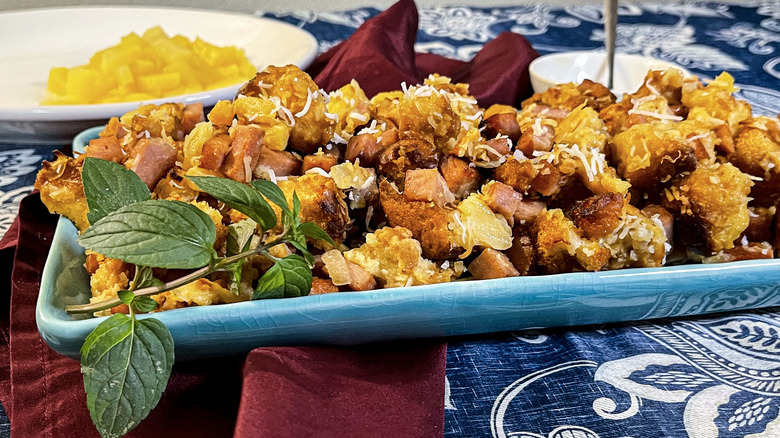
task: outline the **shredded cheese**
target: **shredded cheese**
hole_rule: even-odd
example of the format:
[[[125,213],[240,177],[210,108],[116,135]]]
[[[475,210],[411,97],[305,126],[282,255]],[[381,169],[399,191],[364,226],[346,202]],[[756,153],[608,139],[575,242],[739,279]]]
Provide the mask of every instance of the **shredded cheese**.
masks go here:
[[[295,117],[300,118],[306,115],[308,112],[310,108],[313,98],[316,93],[317,92],[311,92],[311,90],[307,88],[307,100],[302,110],[295,114]]]

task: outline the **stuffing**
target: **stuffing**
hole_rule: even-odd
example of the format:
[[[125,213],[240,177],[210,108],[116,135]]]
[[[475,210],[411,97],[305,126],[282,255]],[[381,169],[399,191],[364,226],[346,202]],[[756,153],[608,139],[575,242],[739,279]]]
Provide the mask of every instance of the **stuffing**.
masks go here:
[[[412,237],[412,232],[402,227],[386,227],[367,235],[365,243],[359,247],[348,251],[344,255],[345,259],[361,267],[375,277],[383,287],[397,287],[448,282],[459,277],[463,270],[462,262],[451,263],[449,267],[443,268],[422,257],[422,250],[419,242]],[[386,248],[393,248],[393,251],[387,251]]]

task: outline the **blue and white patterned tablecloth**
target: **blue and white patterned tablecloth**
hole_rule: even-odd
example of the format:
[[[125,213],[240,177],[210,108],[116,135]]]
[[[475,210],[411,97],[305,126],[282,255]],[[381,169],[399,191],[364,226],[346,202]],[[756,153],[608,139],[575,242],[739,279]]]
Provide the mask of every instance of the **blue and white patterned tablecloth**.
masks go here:
[[[452,340],[448,350],[445,412],[445,437],[567,438],[710,438],[719,437],[780,438],[780,310],[736,313],[725,316],[594,327],[492,335]],[[701,77],[710,79],[724,70],[731,72],[742,91],[737,96],[752,103],[754,113],[776,116],[780,110],[780,1],[764,1],[730,5],[708,2],[693,2],[673,4],[632,3],[619,6],[618,51],[652,56],[682,65]],[[571,6],[564,8],[522,6],[505,8],[438,8],[421,10],[417,50],[468,61],[488,41],[506,30],[523,34],[540,53],[603,48],[604,40],[602,8],[598,6]],[[374,9],[360,9],[336,13],[295,12],[291,14],[265,14],[308,29],[318,38],[323,51],[348,37],[361,23],[380,12]]]
[[[719,437],[780,438],[780,309],[705,317],[594,327],[499,334],[452,340],[448,349],[445,412],[445,437],[565,438],[710,438]],[[753,104],[754,113],[776,116],[780,111],[780,1],[766,0],[730,5],[709,2],[622,4],[619,9],[618,52],[643,54],[678,63],[702,77],[711,78],[724,69],[732,73],[741,89],[739,96]],[[598,49],[604,42],[601,6],[576,6],[552,8],[541,5],[497,8],[447,7],[421,10],[417,49],[467,61],[488,41],[504,31],[520,32],[543,54],[556,51]],[[29,192],[40,161],[51,156],[52,148],[1,144],[0,149],[0,234],[5,232],[15,216],[20,198]],[[368,8],[335,13],[296,12],[291,14],[257,13],[301,26],[318,37],[321,52],[343,40],[379,10]]]

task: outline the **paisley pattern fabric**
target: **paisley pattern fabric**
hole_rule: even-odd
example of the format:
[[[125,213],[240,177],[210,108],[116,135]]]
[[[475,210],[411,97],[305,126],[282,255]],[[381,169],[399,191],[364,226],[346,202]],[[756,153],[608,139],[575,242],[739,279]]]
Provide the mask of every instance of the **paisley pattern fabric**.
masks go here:
[[[445,437],[564,438],[713,438],[717,437],[780,438],[780,310],[772,309],[715,316],[607,326],[522,332],[453,339],[449,345],[445,394]],[[738,96],[752,103],[755,113],[774,116],[780,113],[780,3],[776,0],[754,0],[733,4],[706,2],[620,4],[617,51],[651,56],[679,63],[701,77],[711,78],[723,70],[731,71],[741,89]],[[543,54],[563,50],[594,50],[604,47],[602,7],[581,5],[562,8],[529,5],[503,8],[451,7],[421,9],[417,49],[463,60],[470,59],[483,44],[505,31],[521,33]],[[27,146],[0,143],[0,235],[4,234],[15,217],[21,197],[30,192],[40,161],[51,157],[54,146]],[[356,28],[380,11],[369,7],[348,11],[327,13],[306,11],[280,14],[258,10],[255,15],[273,17],[304,28],[316,36],[323,52],[347,38]],[[768,295],[747,290],[739,296],[717,294],[703,297],[697,302],[658,301],[671,309],[683,306],[695,306],[714,312],[728,300],[742,300],[746,306],[761,306]],[[7,420],[0,409],[0,436],[7,436]]]

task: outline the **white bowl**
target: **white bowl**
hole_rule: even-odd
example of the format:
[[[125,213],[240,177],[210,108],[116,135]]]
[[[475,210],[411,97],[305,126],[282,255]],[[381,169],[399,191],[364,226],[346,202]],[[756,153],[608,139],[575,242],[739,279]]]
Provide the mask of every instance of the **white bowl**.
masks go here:
[[[549,54],[535,59],[529,66],[530,77],[533,90],[537,93],[543,92],[553,85],[572,82],[581,83],[586,78],[602,84],[607,84],[607,61],[605,52],[589,51],[575,51]],[[625,93],[633,93],[641,86],[644,78],[649,70],[665,70],[671,67],[681,70],[685,76],[690,76],[689,72],[678,65],[653,58],[637,55],[615,54],[614,78],[612,91],[620,98]]]

